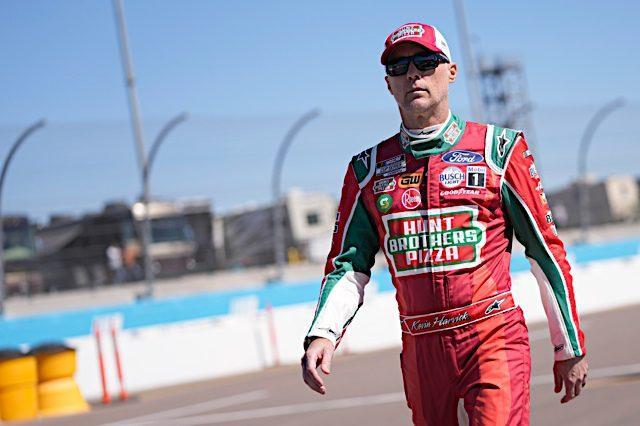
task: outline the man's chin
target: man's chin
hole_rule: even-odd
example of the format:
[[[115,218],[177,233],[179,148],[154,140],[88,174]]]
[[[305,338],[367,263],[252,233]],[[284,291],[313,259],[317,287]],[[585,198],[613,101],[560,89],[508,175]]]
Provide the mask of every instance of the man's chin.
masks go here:
[[[426,112],[432,109],[433,105],[431,101],[421,98],[417,98],[410,101],[406,104],[405,109],[409,112],[414,114],[419,113]]]

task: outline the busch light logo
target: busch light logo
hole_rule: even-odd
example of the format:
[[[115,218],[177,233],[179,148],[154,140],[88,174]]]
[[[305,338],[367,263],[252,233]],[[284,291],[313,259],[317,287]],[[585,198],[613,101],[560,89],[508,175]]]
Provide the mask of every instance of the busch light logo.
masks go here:
[[[484,157],[480,154],[470,151],[462,150],[458,150],[449,152],[442,156],[442,160],[447,163],[454,164],[472,164],[477,163],[483,161]]]
[[[465,179],[465,175],[461,169],[457,167],[451,166],[443,170],[439,177],[440,183],[444,186],[448,188],[453,188],[459,186]]]

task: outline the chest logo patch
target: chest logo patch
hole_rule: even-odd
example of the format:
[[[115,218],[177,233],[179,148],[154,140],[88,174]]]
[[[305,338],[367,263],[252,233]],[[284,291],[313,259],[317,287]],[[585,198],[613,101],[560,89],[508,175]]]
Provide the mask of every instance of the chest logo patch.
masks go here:
[[[383,213],[384,213],[388,212],[391,208],[393,203],[393,200],[391,196],[387,194],[382,194],[376,201],[376,205],[379,211]]]
[[[465,179],[465,175],[463,171],[459,167],[453,166],[449,166],[442,171],[439,176],[440,183],[445,187],[450,188],[458,187]]]
[[[422,180],[422,173],[413,173],[409,174],[402,175],[399,179],[399,187],[402,188],[419,187]]]
[[[385,229],[384,247],[396,276],[415,275],[432,271],[444,271],[464,269],[476,266],[481,262],[480,252],[486,241],[486,226],[477,218],[478,214],[477,206],[457,206],[453,207],[387,214],[382,218]]]
[[[373,187],[373,193],[378,194],[384,192],[392,192],[396,186],[396,182],[394,177],[390,177],[375,181]]]
[[[401,173],[405,173],[407,164],[406,162],[406,158],[404,154],[400,154],[389,159],[381,161],[376,164],[376,176],[389,177]]]
[[[467,166],[466,171],[467,172],[466,179],[466,186],[473,188],[486,188],[486,167],[482,166]]]
[[[451,151],[447,153],[442,156],[442,160],[446,163],[453,164],[458,164],[462,165],[479,163],[485,159],[481,154],[470,151],[464,150],[457,150],[455,151]]]
[[[410,188],[405,191],[402,195],[402,203],[405,208],[411,210],[416,209],[420,205],[421,201],[421,196],[418,190],[414,188]]]

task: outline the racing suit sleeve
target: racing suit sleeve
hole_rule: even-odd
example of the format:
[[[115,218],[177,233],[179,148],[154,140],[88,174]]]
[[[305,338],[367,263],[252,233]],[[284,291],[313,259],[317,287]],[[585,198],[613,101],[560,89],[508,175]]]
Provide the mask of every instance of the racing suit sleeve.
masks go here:
[[[370,278],[371,272],[379,246],[376,229],[362,201],[360,186],[352,165],[350,165],[345,175],[330,252],[325,267],[325,272],[313,320],[304,342],[305,351],[315,336],[329,339],[337,347],[347,327],[363,303],[364,289]]]
[[[504,205],[517,239],[523,244],[533,274],[537,280],[547,318],[556,361],[585,355],[584,335],[580,327],[573,289],[572,277],[564,246],[557,233],[553,220],[532,155],[522,134],[519,132],[506,163],[503,177],[502,196]]]

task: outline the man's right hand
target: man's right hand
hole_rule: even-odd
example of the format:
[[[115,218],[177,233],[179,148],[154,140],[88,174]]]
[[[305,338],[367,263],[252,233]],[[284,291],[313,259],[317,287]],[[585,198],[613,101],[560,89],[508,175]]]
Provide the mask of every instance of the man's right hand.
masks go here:
[[[325,338],[315,338],[310,344],[301,360],[302,372],[304,382],[313,390],[321,394],[326,394],[326,388],[324,383],[317,370],[318,365],[323,373],[329,375],[334,351],[334,346],[331,341]]]

